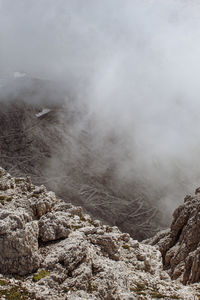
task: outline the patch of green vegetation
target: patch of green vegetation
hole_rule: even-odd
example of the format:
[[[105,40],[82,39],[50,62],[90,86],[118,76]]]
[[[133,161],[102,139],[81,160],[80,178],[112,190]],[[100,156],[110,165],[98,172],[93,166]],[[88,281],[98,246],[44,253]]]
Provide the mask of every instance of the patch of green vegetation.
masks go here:
[[[84,222],[85,221],[87,220],[85,218],[82,214],[78,217],[80,217],[80,221]]]
[[[170,295],[172,296],[161,294],[163,293],[160,293],[157,287],[157,283],[156,286],[155,284],[150,294],[152,298],[159,299],[181,299],[176,295]]]
[[[146,289],[146,286],[144,284],[140,283],[136,283],[136,288],[134,288],[138,291],[141,291]]]
[[[121,246],[125,249],[130,250],[130,246],[128,244],[124,244]]]
[[[93,293],[93,292],[98,290],[98,289],[97,285],[91,282],[89,282],[87,291],[89,292],[87,293]]]
[[[82,226],[80,225],[72,225],[72,229],[76,230],[82,228]]]
[[[67,293],[71,290],[69,288],[65,287],[63,288],[63,292]]]
[[[0,286],[4,286],[8,284],[6,280],[2,279],[0,279]]]
[[[0,203],[3,205],[5,205],[6,201],[8,202],[12,201],[12,197],[11,196],[1,195],[0,196]]]
[[[37,273],[33,275],[33,279],[31,279],[35,282],[37,282],[43,278],[44,278],[50,275],[50,272],[45,270],[42,270]]]
[[[7,197],[6,201],[11,202],[12,201],[12,197]]]
[[[22,178],[15,178],[15,182],[16,184],[19,183],[23,182],[25,180]]]
[[[94,226],[95,226],[95,224],[93,220],[88,220],[88,223]]]
[[[20,275],[16,274],[13,274],[13,277],[17,280],[24,281],[24,277]]]
[[[4,299],[9,300],[21,300],[36,299],[32,296],[34,295],[29,294],[26,290],[21,288],[17,286],[13,286],[13,287],[6,289],[0,290],[0,297],[4,297]]]
[[[146,285],[145,285],[141,283],[136,283],[136,287],[130,287],[130,291],[133,292],[134,292],[139,295],[146,295],[146,293],[144,292],[147,288]]]
[[[41,196],[39,194],[35,194],[35,193],[30,196],[32,197],[39,198]]]

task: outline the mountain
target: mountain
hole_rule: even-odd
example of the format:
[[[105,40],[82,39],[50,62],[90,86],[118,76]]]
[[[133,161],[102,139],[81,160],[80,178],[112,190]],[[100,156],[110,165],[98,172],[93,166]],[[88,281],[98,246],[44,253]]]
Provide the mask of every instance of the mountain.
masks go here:
[[[86,212],[108,224],[119,227],[123,231],[140,240],[151,237],[160,229],[167,225],[161,210],[154,204],[159,197],[144,182],[134,179],[128,180],[122,177],[118,177],[115,155],[119,161],[128,155],[122,141],[111,132],[105,136],[96,130],[93,117],[89,118],[87,109],[68,87],[51,81],[31,77],[27,75],[23,77],[8,78],[1,80],[0,97],[1,108],[0,113],[0,165],[14,176],[30,176],[35,184],[43,184],[55,192],[66,201],[70,200],[75,205],[81,205]],[[119,159],[116,151],[120,151]]]
[[[171,280],[170,275],[174,278],[174,264],[170,264],[170,260],[164,256],[164,269],[162,262],[162,256],[158,248],[168,242],[168,246],[176,243],[175,251],[168,252],[168,258],[175,259],[173,263],[177,264],[182,275],[191,266],[197,266],[198,251],[188,253],[185,261],[180,229],[193,229],[187,232],[194,233],[197,228],[196,218],[199,214],[200,199],[197,195],[176,210],[170,231],[166,234],[160,233],[165,240],[164,244],[158,238],[154,238],[154,246],[139,242],[126,233],[122,233],[118,228],[103,224],[98,220],[93,219],[90,215],[84,214],[81,207],[75,206],[58,198],[53,192],[48,192],[44,185],[38,186],[32,184],[30,177],[22,178],[13,177],[0,167],[0,293],[1,299],[35,299],[39,300],[46,299],[74,300],[83,299],[98,300],[159,299],[200,299],[199,284],[194,283],[184,286],[187,281],[185,275],[179,280]],[[193,238],[195,245],[199,244],[198,231]],[[189,282],[196,281],[200,278],[191,275]],[[186,263],[186,268],[179,268],[182,258],[182,266]],[[183,239],[190,241],[187,236],[182,235]],[[168,261],[168,267],[166,271],[166,261]],[[198,269],[193,269],[193,275]],[[174,234],[175,227],[178,235]],[[169,249],[165,245],[165,250]],[[190,251],[194,250],[191,246]]]

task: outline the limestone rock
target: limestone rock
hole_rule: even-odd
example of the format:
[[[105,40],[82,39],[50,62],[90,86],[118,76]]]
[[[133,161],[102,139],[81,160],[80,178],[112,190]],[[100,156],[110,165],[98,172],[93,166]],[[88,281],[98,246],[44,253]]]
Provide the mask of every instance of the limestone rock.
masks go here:
[[[41,259],[38,252],[38,240],[39,230],[37,222],[31,221],[28,215],[21,210],[17,211],[9,210],[1,210],[0,213],[0,272],[4,274],[10,273],[14,273],[22,275],[35,271],[39,267]]]
[[[188,283],[200,282],[200,274],[199,269],[200,263],[199,259],[200,249],[200,197],[198,192],[196,191],[196,196],[187,196],[184,200],[184,204],[180,206],[175,210],[173,215],[173,219],[170,230],[158,234],[154,238],[149,241],[149,243],[158,247],[162,254],[164,266],[172,278],[173,279],[178,279],[185,284]]]
[[[70,232],[70,220],[69,215],[63,212],[50,212],[41,217],[38,223],[39,227],[39,238],[44,242],[56,240],[68,237],[68,236]]]
[[[76,207],[57,198],[54,193],[48,192],[44,186],[37,187],[32,184],[30,178],[12,178],[7,172],[0,168],[0,181],[2,189],[0,193],[2,201],[0,205],[0,274],[0,291],[0,295],[5,298],[4,291],[15,290],[20,295],[25,296],[27,300],[33,299],[42,300],[73,300],[77,299],[104,300],[152,299],[156,298],[171,299],[199,299],[199,293],[198,286],[183,286],[179,281],[172,281],[167,272],[163,271],[162,258],[163,254],[165,264],[173,278],[182,278],[182,282],[190,282],[199,281],[199,265],[200,245],[198,240],[199,236],[199,200],[196,198],[180,207],[174,214],[174,220],[170,230],[160,233],[149,242],[156,244],[155,246],[140,243],[132,239],[129,234],[123,233],[116,227],[102,225],[100,221],[94,220],[88,215],[84,214],[81,207]],[[12,273],[23,276],[23,280],[12,277]],[[37,279],[33,281],[34,272]],[[160,248],[161,252],[156,248]]]
[[[57,200],[54,193],[52,192],[47,192],[49,193],[39,194],[32,194],[32,198],[34,201],[34,202],[32,201],[32,208],[34,209],[35,215],[38,219],[39,218],[48,212],[50,212],[54,205],[56,204]]]
[[[43,267],[48,268],[53,268],[55,264],[59,263],[65,267],[66,268],[66,272],[70,273],[71,272],[86,258],[87,250],[87,244],[82,237],[82,235],[78,235],[78,236],[74,235],[76,236],[69,237],[65,242],[65,240],[60,242],[54,247],[52,249],[48,254],[45,259],[43,263]]]
[[[98,245],[99,245],[104,253],[107,253],[110,258],[115,260],[119,260],[119,255],[120,257],[119,250],[119,244],[115,236],[111,234],[106,233],[102,235],[100,235],[98,234],[90,236],[89,239],[93,244]]]

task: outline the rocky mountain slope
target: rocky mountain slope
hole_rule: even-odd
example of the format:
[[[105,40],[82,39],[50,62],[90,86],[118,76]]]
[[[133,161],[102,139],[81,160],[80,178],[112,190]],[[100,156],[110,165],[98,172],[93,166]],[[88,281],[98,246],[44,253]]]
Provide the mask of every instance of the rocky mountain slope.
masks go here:
[[[106,137],[95,131],[95,125],[90,118],[85,119],[87,112],[85,108],[72,97],[69,90],[65,91],[54,83],[43,80],[25,77],[7,80],[0,89],[0,165],[14,176],[31,176],[33,182],[37,185],[43,184],[65,200],[70,201],[75,205],[80,205],[90,214],[107,224],[118,227],[123,231],[129,232],[133,236],[140,240],[148,238],[164,225],[161,211],[151,203],[156,202],[160,195],[156,195],[148,185],[138,181],[133,178],[129,181],[117,175],[115,155],[118,161],[127,156],[123,141],[111,132]],[[43,115],[44,109],[48,109]]]
[[[43,186],[36,186],[32,184],[30,178],[16,178],[9,175],[2,167],[0,173],[0,299],[67,299],[71,300],[86,299],[94,300],[101,299],[113,300],[148,299],[200,299],[199,283],[184,286],[182,283],[198,281],[198,262],[199,258],[198,253],[199,236],[197,231],[200,200],[198,196],[186,201],[184,205],[176,210],[170,232],[161,234],[152,241],[156,246],[147,245],[131,238],[129,234],[120,232],[119,228],[102,225],[100,221],[92,219],[89,215],[84,214],[81,207],[77,207],[56,197],[54,193],[49,191]],[[159,246],[164,258],[164,265],[167,270],[163,269],[161,252],[157,249]],[[186,276],[184,269],[189,270],[193,270],[189,274],[197,274]],[[179,277],[175,271],[176,265],[179,269]],[[182,280],[171,280],[169,274],[173,277]],[[187,253],[182,250],[187,248]]]

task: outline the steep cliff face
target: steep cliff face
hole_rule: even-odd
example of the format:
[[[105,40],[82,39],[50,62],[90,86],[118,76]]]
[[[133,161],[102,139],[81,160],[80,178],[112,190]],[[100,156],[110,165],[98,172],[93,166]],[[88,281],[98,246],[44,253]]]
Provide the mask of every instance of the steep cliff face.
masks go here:
[[[100,221],[92,219],[89,215],[83,213],[82,208],[60,200],[53,192],[48,192],[44,186],[34,186],[29,177],[23,178],[13,178],[4,169],[0,168],[0,293],[1,299],[40,299],[95,299],[120,300],[161,298],[166,299],[196,299],[200,296],[197,285],[185,286],[178,282],[172,281],[167,273],[163,270],[161,253],[153,246],[142,244],[131,238],[129,234],[120,232],[118,228],[102,225]]]

